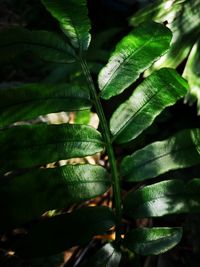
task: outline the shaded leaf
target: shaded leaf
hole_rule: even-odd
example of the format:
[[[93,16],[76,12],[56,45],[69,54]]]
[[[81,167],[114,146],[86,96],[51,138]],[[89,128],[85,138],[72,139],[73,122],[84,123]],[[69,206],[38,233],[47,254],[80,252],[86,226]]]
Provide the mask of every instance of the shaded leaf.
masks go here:
[[[7,129],[1,130],[0,146],[1,150],[0,160],[1,166],[0,171],[1,173],[19,168],[26,168],[49,163],[64,159],[76,157],[82,157],[94,154],[103,150],[104,146],[100,133],[90,126],[82,125],[63,124],[59,125],[53,125],[40,124],[36,125],[30,125],[18,126]]]
[[[73,46],[78,49],[83,50],[87,50],[88,46],[89,46],[91,37],[89,33],[90,29],[91,28],[89,19],[87,15],[87,1],[85,0],[69,0],[65,1],[61,0],[42,0],[42,2],[47,9],[51,14],[54,17],[58,20],[61,26],[61,28],[66,35],[70,40]]]
[[[38,116],[56,112],[81,110],[88,109],[91,105],[89,94],[88,90],[83,86],[76,84],[61,84],[57,85],[43,84],[27,84],[15,88],[1,89],[0,92],[0,126],[3,127],[8,125],[14,122],[36,118]]]
[[[0,32],[0,37],[1,41],[0,46],[0,62],[7,61],[16,57],[17,56],[26,54],[30,53],[35,56],[42,60],[47,61],[61,63],[70,63],[75,61],[74,52],[73,50],[62,37],[57,34],[53,32],[43,31],[30,31],[23,28],[17,27],[15,28],[5,29]]]
[[[46,219],[36,224],[31,227],[27,234],[14,244],[12,245],[14,250],[19,254],[24,257],[36,257],[54,254],[65,250],[73,246],[78,245],[83,245],[90,241],[93,236],[105,233],[108,230],[115,224],[115,220],[114,216],[112,212],[109,208],[101,206],[102,207],[94,207],[84,208],[80,209],[68,214],[64,214],[52,217],[53,218]]]
[[[86,262],[83,266],[84,267],[115,267],[119,266],[120,261],[121,259],[121,255],[120,251],[115,248],[111,243],[108,243],[105,245]]]
[[[200,38],[194,45],[191,51],[188,59],[183,73],[183,77],[186,78],[189,84],[189,87],[190,89],[187,96],[185,97],[186,101],[193,102],[196,100],[197,100],[197,105],[198,115],[200,115],[200,67],[199,63],[200,59]]]
[[[124,201],[124,213],[129,216],[135,218],[158,217],[171,214],[175,214],[191,212],[200,212],[200,179],[194,179],[187,183],[181,180],[176,179],[174,180],[170,180],[164,181],[147,186],[139,189],[134,192],[129,192],[126,197]]]
[[[131,97],[125,102],[119,106],[112,116],[110,122],[110,128],[116,142],[120,143],[124,143],[130,141],[135,138],[144,130],[151,125],[154,120],[165,108],[174,104],[181,98],[186,94],[188,87],[187,83],[174,69],[163,68],[146,78],[134,91]]]
[[[126,247],[140,255],[157,255],[165,252],[171,249],[179,243],[181,239],[182,235],[182,229],[177,227],[175,228],[169,228],[165,227],[159,228],[154,227],[156,228],[146,228],[136,229],[129,232],[127,234],[125,237],[124,244]]]
[[[64,208],[72,204],[93,198],[104,193],[108,189],[110,184],[106,170],[101,166],[85,164],[86,165],[67,165],[59,168],[41,169],[33,170],[24,174],[6,179],[0,182],[1,185],[0,190],[0,204],[1,216],[0,227],[1,231],[7,229],[20,225],[28,221],[41,215],[45,212],[49,210]]]
[[[121,40],[117,46],[110,59],[108,63],[101,71],[99,75],[98,81],[101,92],[102,98],[107,99],[122,92],[130,85],[136,80],[143,71],[151,66],[154,61],[155,61],[168,50],[171,38],[171,32],[165,27],[163,25],[152,22],[148,22],[150,23],[142,25],[134,30]]]
[[[135,152],[131,155],[126,157],[122,160],[121,167],[121,172],[124,180],[132,182],[140,181],[153,178],[168,171],[178,169],[184,168],[196,165],[200,163],[200,129],[189,129],[180,132],[173,136],[163,141],[155,142]]]

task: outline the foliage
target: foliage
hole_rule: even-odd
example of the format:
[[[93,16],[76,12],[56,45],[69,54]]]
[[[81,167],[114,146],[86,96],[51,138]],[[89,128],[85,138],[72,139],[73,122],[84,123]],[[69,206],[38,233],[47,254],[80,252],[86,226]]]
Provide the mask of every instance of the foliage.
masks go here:
[[[156,10],[154,5],[131,18],[131,24],[141,24],[136,27],[118,43],[107,64],[100,71],[95,83],[89,70],[94,66],[87,63],[87,57],[92,57],[92,49],[88,52],[91,36],[86,0],[77,1],[49,0],[41,0],[44,6],[59,23],[62,33],[43,31],[32,31],[17,27],[1,31],[0,61],[4,63],[29,54],[47,63],[70,64],[64,67],[64,75],[71,74],[68,83],[47,82],[27,83],[0,89],[0,138],[1,154],[0,204],[1,210],[0,233],[6,235],[19,226],[23,231],[15,236],[14,240],[7,246],[23,258],[32,258],[43,257],[58,253],[77,245],[84,246],[97,235],[104,235],[102,245],[88,261],[83,262],[83,266],[118,266],[125,256],[129,262],[138,255],[158,255],[171,249],[179,243],[183,233],[182,228],[175,225],[136,228],[133,222],[139,218],[150,218],[183,213],[195,213],[200,211],[200,178],[190,179],[160,179],[160,175],[175,170],[198,165],[200,161],[200,132],[199,128],[185,129],[163,140],[159,140],[135,150],[133,144],[158,118],[162,118],[164,109],[173,106],[187,94],[189,87],[187,82],[174,68],[189,54],[187,43],[187,54],[181,50],[179,58],[174,60],[171,55],[189,34],[197,31],[196,24],[191,27],[191,32],[185,31],[178,40],[173,30],[178,20],[168,25],[172,32],[164,25],[153,21],[142,22],[152,17],[159,22],[165,20],[170,13],[180,11],[182,2],[193,10],[188,1],[173,1],[167,13],[159,13],[164,4],[162,0]],[[94,108],[99,118],[100,126],[98,130],[88,125],[67,123],[58,125],[42,123],[35,124],[30,120],[46,114],[60,112],[85,111],[83,121],[88,121],[88,112],[89,108]],[[199,81],[196,81],[196,64],[199,40],[192,49],[185,68],[184,75],[192,86],[198,87]],[[59,161],[75,158],[81,158],[103,152],[108,154],[108,164],[101,167],[98,161],[95,165],[82,163],[73,164],[66,160],[64,166],[59,165]],[[101,98],[112,104],[113,97],[129,90],[132,95],[124,101],[122,96],[109,120],[105,116]],[[107,206],[86,207],[85,202],[105,193],[112,187],[112,209]],[[170,64],[155,71],[149,69],[163,54],[170,60]],[[126,151],[118,158],[114,148],[122,149],[131,146],[131,156]],[[113,226],[115,238],[111,241],[107,239],[106,234]],[[125,182],[129,185],[128,193],[122,198],[122,190]],[[151,73],[147,78],[141,77],[145,70]],[[159,178],[159,180],[149,185],[149,179]],[[122,222],[128,221],[129,225],[122,227]],[[198,3],[192,0],[192,5],[199,7]],[[143,183],[138,185],[136,190],[135,181]],[[189,18],[185,12],[182,19]],[[50,216],[51,210],[55,210],[55,214]],[[172,33],[174,33],[171,47]],[[138,85],[132,84],[137,81]]]

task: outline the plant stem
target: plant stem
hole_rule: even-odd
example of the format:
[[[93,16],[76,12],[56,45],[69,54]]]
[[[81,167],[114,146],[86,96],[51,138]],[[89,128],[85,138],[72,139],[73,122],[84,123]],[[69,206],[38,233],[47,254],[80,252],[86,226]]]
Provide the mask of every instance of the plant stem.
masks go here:
[[[112,177],[112,182],[113,192],[115,207],[115,212],[117,221],[116,224],[116,242],[120,241],[121,237],[121,230],[122,208],[121,192],[120,187],[120,181],[117,168],[116,161],[112,145],[111,138],[110,130],[109,129],[102,106],[95,88],[91,75],[86,62],[82,57],[78,58],[80,59],[81,66],[85,75],[90,91],[91,95],[93,99],[97,114],[99,116],[101,131],[102,129],[102,134],[105,144],[108,155]]]

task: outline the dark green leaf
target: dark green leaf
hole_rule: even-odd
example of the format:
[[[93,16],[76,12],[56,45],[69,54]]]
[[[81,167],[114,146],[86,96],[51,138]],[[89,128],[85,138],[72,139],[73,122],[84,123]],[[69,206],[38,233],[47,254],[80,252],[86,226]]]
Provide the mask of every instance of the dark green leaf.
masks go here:
[[[196,101],[197,99],[197,105],[198,115],[200,115],[200,76],[199,78],[200,70],[200,63],[199,65],[200,57],[200,38],[194,45],[191,51],[184,70],[183,77],[186,78],[189,84],[190,90],[188,93],[187,97],[186,95],[186,100],[192,100],[192,102]]]
[[[72,204],[93,198],[104,193],[108,189],[110,184],[106,170],[103,167],[95,165],[83,164],[81,165],[67,165],[59,168],[41,169],[33,170],[22,175],[5,179],[6,180],[0,182],[0,206],[1,214],[0,227],[1,231],[24,223],[41,215],[48,210],[64,208]]]
[[[43,115],[50,113],[64,111],[71,111],[88,109],[91,105],[88,89],[83,86],[76,84],[61,84],[57,85],[43,84],[28,84],[19,87],[0,90],[0,126],[3,127],[17,121],[27,120],[32,119],[38,116]]]
[[[121,259],[121,255],[120,251],[115,248],[112,244],[108,243],[105,245],[84,264],[83,267],[118,267]]]
[[[78,210],[68,214],[59,215],[42,221],[32,226],[26,235],[13,245],[13,249],[18,253],[24,257],[36,257],[48,255],[57,253],[65,250],[73,246],[78,245],[83,245],[90,241],[93,236],[105,233],[108,230],[115,224],[115,219],[113,214],[109,208],[101,206],[102,207],[91,207]]]
[[[88,46],[89,46],[91,37],[89,33],[91,26],[90,27],[90,22],[87,15],[87,1],[85,0],[69,0],[65,1],[61,0],[42,0],[42,2],[47,9],[52,15],[54,17],[58,20],[64,33],[65,33],[70,40],[73,46],[78,49],[83,50],[87,50]]]
[[[133,192],[128,193],[124,201],[124,210],[125,214],[131,217],[136,218],[154,217],[158,217],[171,214],[175,214],[191,212],[200,212],[200,179],[194,179],[187,183],[181,180],[176,179],[174,180],[169,180],[161,182],[141,188]]]
[[[120,105],[114,113],[111,119],[110,124],[110,128],[112,133],[114,137],[118,143],[124,143],[130,141],[135,138],[144,130],[151,125],[154,120],[165,108],[174,104],[181,98],[186,94],[188,87],[187,83],[174,69],[163,68],[146,78],[134,91],[131,97],[127,101]]]
[[[122,160],[121,167],[121,172],[125,180],[131,182],[140,181],[148,179],[153,178],[168,171],[178,169],[189,167],[195,165],[200,164],[200,129],[189,129],[180,132],[166,140],[153,143],[135,152],[131,155],[126,157]]]
[[[130,85],[136,80],[143,71],[151,66],[154,61],[155,61],[168,50],[171,38],[171,32],[165,27],[163,25],[152,22],[147,23],[137,28],[133,31],[127,36],[122,39],[117,46],[108,63],[101,71],[98,79],[100,90],[102,90],[101,96],[105,99],[109,99],[109,98],[122,92]]]
[[[30,53],[42,60],[47,61],[61,63],[70,63],[75,61],[74,52],[63,38],[57,34],[53,32],[43,31],[31,31],[21,28],[17,27],[15,28],[6,29],[0,32],[0,37],[1,41],[0,46],[0,61],[7,61],[17,56],[25,54]]]
[[[179,243],[181,239],[182,235],[182,229],[180,228],[170,228],[165,227],[161,228],[146,228],[136,229],[129,232],[127,234],[125,237],[124,244],[127,248],[141,255],[157,255],[165,252],[171,249]]]
[[[94,154],[103,150],[104,146],[100,133],[93,128],[85,125],[74,125],[70,124],[54,125],[39,124],[37,125],[30,125],[18,126],[7,129],[1,130],[0,146],[1,148],[0,161],[1,165],[0,172],[2,173],[19,168],[26,168],[34,166],[41,165],[57,161],[62,159],[66,159],[76,157],[82,157]]]

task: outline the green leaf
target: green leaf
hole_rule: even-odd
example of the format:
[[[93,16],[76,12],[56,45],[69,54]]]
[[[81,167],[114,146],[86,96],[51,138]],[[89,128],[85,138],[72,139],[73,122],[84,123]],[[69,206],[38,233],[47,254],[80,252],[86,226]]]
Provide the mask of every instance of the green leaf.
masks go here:
[[[91,28],[89,19],[87,15],[87,1],[85,0],[69,0],[65,1],[61,0],[42,0],[42,2],[47,9],[51,14],[51,15],[59,21],[61,28],[66,35],[70,40],[72,44],[76,49],[80,49],[81,51],[86,50],[89,46],[91,37],[89,33],[90,29]]]
[[[193,179],[187,183],[181,180],[176,179],[174,180],[169,180],[156,183],[152,185],[146,186],[137,190],[133,192],[129,192],[126,197],[124,201],[124,213],[128,216],[134,218],[159,217],[172,214],[189,213],[187,212],[193,213],[200,212],[200,179]]]
[[[186,95],[186,100],[188,101],[195,102],[193,101],[197,100],[197,105],[198,115],[200,115],[200,76],[199,78],[200,68],[199,64],[200,58],[200,38],[194,45],[191,51],[188,59],[183,73],[183,77],[186,78],[189,84],[189,87],[190,89],[187,96]]]
[[[134,91],[131,97],[125,102],[119,106],[112,116],[110,122],[110,128],[116,142],[120,143],[124,143],[130,141],[135,138],[143,131],[149,126],[151,125],[154,120],[165,108],[174,104],[181,98],[186,94],[188,87],[187,83],[175,70],[171,69],[164,68],[154,73],[145,79]]]
[[[27,168],[35,166],[42,165],[64,159],[76,157],[82,157],[94,154],[103,150],[104,146],[100,133],[90,126],[82,125],[73,125],[69,124],[53,125],[39,124],[37,125],[30,125],[18,126],[7,129],[1,130],[0,146],[1,150],[0,161],[1,165],[0,172],[2,173],[19,168]]]
[[[115,248],[111,243],[107,243],[96,253],[82,266],[80,267],[115,267],[119,266],[119,264],[121,259],[121,255],[120,251]]]
[[[177,227],[175,228],[170,228],[164,227],[160,228],[154,227],[156,228],[146,228],[136,229],[129,232],[127,234],[125,237],[124,244],[127,248],[141,255],[157,255],[165,252],[171,249],[179,243],[181,239],[182,235],[182,229]]]
[[[64,208],[72,204],[90,199],[102,194],[107,191],[110,185],[107,172],[103,167],[95,165],[83,164],[81,165],[68,165],[61,167],[45,169],[37,169],[15,177],[8,178],[0,183],[0,204],[1,216],[0,227],[1,231],[7,229],[20,225],[28,221],[41,215],[45,212],[51,210]]]
[[[20,255],[24,257],[37,257],[54,254],[65,250],[73,246],[80,245],[84,245],[91,240],[92,237],[96,235],[103,234],[108,230],[115,224],[115,220],[114,216],[112,212],[109,208],[101,206],[102,207],[92,207],[80,209],[68,214],[64,214],[53,217],[42,221],[32,226],[26,235],[25,235],[18,241],[12,245],[14,250]]]
[[[100,90],[102,90],[101,94],[102,98],[107,99],[118,94],[122,92],[136,80],[143,71],[151,66],[154,61],[155,61],[168,50],[170,44],[171,38],[171,32],[165,27],[163,25],[152,22],[148,22],[148,24],[144,24],[134,30],[121,40],[117,46],[110,59],[108,63],[101,71],[99,75],[98,81]]]
[[[191,49],[199,34],[200,22],[199,11],[200,13],[200,4],[199,0],[192,0],[188,1],[184,0],[163,0],[159,1],[159,0],[153,4],[148,6],[144,9],[135,14],[130,20],[130,24],[133,26],[137,26],[142,22],[147,21],[150,19],[161,23],[165,22],[167,27],[172,31],[173,35],[171,46],[168,52],[159,60],[155,64],[152,69],[158,69],[162,67],[169,67],[176,68],[188,55]]]
[[[122,160],[121,167],[121,172],[124,180],[132,182],[140,181],[153,178],[159,175],[169,171],[188,167],[200,164],[200,129],[189,129],[180,132],[166,140],[162,141],[155,142],[135,152],[131,156],[127,156]]]
[[[37,116],[44,115],[50,113],[64,111],[71,111],[88,109],[91,105],[89,93],[86,87],[75,84],[60,84],[58,85],[44,84],[28,84],[24,85],[14,88],[6,88],[0,90],[0,127],[6,126],[14,122],[36,118]]]
[[[37,57],[42,60],[47,61],[61,63],[71,63],[75,61],[75,56],[73,50],[62,37],[57,34],[53,32],[43,31],[31,31],[18,27],[14,28],[6,29],[0,32],[0,37],[1,41],[0,46],[0,62],[7,61],[16,57],[22,55],[29,53]]]

